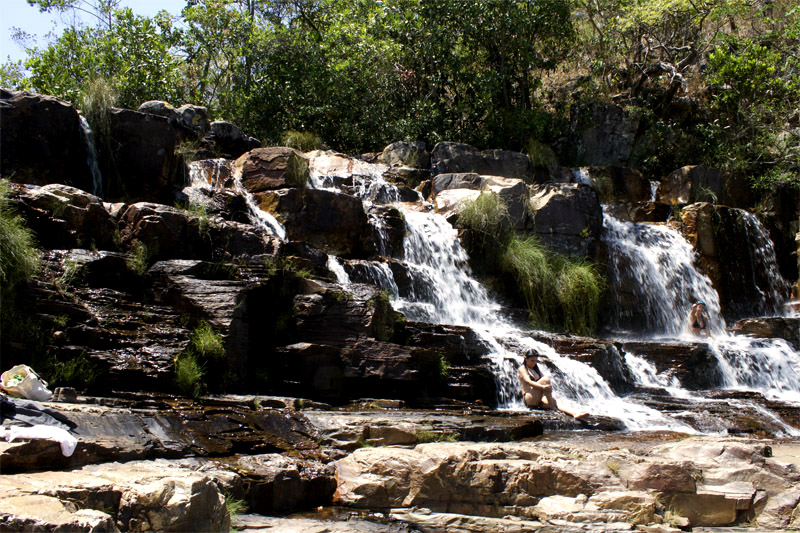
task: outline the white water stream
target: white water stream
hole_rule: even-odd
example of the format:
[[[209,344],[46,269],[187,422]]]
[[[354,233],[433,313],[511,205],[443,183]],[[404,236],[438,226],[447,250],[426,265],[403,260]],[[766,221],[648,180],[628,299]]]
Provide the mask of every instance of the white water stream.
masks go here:
[[[696,431],[680,420],[616,395],[593,367],[560,355],[502,316],[501,307],[471,275],[466,252],[462,248],[456,231],[444,218],[418,203],[413,206],[397,203],[406,223],[403,260],[411,282],[401,298],[391,267],[384,261],[351,261],[348,268],[359,268],[359,279],[366,279],[391,294],[393,306],[412,320],[472,327],[489,349],[488,359],[498,383],[500,409],[523,410],[515,371],[522,362],[521,352],[530,347],[539,350],[552,376],[555,395],[563,406],[618,418],[630,429]],[[729,336],[719,312],[719,299],[708,279],[694,267],[694,251],[680,234],[666,227],[621,222],[605,214],[605,236],[620,285],[610,289],[629,301],[620,301],[616,307],[637,309],[636,315],[619,311],[620,331],[643,323],[649,337],[697,341],[686,333],[686,318],[692,302],[704,300],[712,318],[709,345],[720,361],[726,389],[756,390],[771,398],[800,403],[800,356],[785,341]],[[369,207],[374,203],[393,203],[400,197],[396,190],[381,177],[387,168],[329,153],[311,154],[309,187],[339,191],[344,184]],[[653,365],[635,354],[625,353],[625,360],[640,386],[660,388],[677,397],[690,397],[699,403],[707,400],[693,397],[676,379],[659,375]],[[260,220],[269,231],[284,237],[283,228],[270,216],[262,212],[236,179],[236,186],[248,200],[254,220]],[[339,259],[331,256],[328,261],[329,268],[343,286],[351,280]],[[199,188],[215,182],[207,176],[198,179]],[[761,252],[765,265],[770,264],[769,249]],[[783,424],[790,435],[800,433]]]
[[[92,176],[92,193],[96,196],[103,197],[103,181],[101,172],[99,168],[93,133],[91,128],[88,122],[84,116],[79,114],[81,131],[84,143],[87,153],[87,165]]]

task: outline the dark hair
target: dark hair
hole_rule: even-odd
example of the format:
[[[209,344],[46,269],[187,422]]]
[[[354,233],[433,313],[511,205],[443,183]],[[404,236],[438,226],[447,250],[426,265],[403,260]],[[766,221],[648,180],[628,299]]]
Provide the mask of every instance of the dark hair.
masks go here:
[[[525,352],[524,356],[527,360],[527,358],[536,357],[540,357],[540,354],[534,349],[530,349]]]

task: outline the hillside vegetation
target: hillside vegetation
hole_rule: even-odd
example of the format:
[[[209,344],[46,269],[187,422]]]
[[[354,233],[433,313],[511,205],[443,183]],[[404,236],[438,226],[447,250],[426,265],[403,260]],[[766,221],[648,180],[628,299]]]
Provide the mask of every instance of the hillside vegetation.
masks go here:
[[[352,152],[374,151],[395,140],[458,141],[485,148],[525,149],[530,146],[554,146],[562,164],[572,163],[556,148],[575,103],[612,100],[640,116],[650,142],[631,164],[659,176],[685,164],[707,164],[751,178],[757,183],[800,182],[800,9],[793,0],[758,1],[738,0],[191,0],[176,20],[163,11],[150,19],[119,8],[120,0],[29,0],[31,11],[90,11],[97,24],[70,27],[42,47],[29,47],[25,63],[2,65],[0,84],[81,102],[101,78],[116,106],[136,108],[143,100],[160,99],[176,105],[186,102],[207,106],[213,117],[234,121],[266,143],[279,143],[287,131],[308,132],[337,150]]]

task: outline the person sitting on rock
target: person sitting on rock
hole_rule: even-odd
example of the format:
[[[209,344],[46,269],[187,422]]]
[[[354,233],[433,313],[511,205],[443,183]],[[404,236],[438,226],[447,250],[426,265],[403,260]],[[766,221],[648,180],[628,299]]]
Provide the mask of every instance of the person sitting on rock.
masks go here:
[[[694,335],[701,336],[699,335],[709,336],[709,321],[704,302],[699,301],[692,306],[689,316],[689,324],[690,330]]]
[[[576,419],[578,419],[588,416],[589,412],[574,412],[559,406],[552,394],[552,387],[549,376],[544,376],[538,366],[539,353],[535,349],[531,349],[526,352],[523,365],[518,368],[518,375],[523,391],[525,405],[530,408],[538,408],[558,410]]]

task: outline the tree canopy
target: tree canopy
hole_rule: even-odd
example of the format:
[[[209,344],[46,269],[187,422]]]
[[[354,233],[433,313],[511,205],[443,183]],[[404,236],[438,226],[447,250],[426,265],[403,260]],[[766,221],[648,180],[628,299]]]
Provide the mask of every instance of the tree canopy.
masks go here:
[[[149,19],[119,8],[120,0],[27,0],[40,11],[87,12],[91,24],[74,23],[43,48],[30,47],[24,65],[5,64],[0,69],[0,83],[78,101],[101,78],[116,96],[116,105],[135,108],[143,101],[160,98],[176,105],[188,102],[207,106],[214,117],[233,121],[268,143],[278,142],[286,130],[314,132],[333,148],[352,152],[377,150],[393,140],[458,141],[488,148],[520,149],[535,143],[553,144],[573,104],[586,100],[615,101],[644,110],[647,126],[667,143],[639,163],[645,171],[662,172],[677,164],[708,163],[767,182],[786,181],[798,185],[800,82],[800,9],[788,0],[765,3],[745,0],[188,0],[179,18],[162,12]],[[689,96],[696,111],[688,117],[676,115],[673,103]]]

